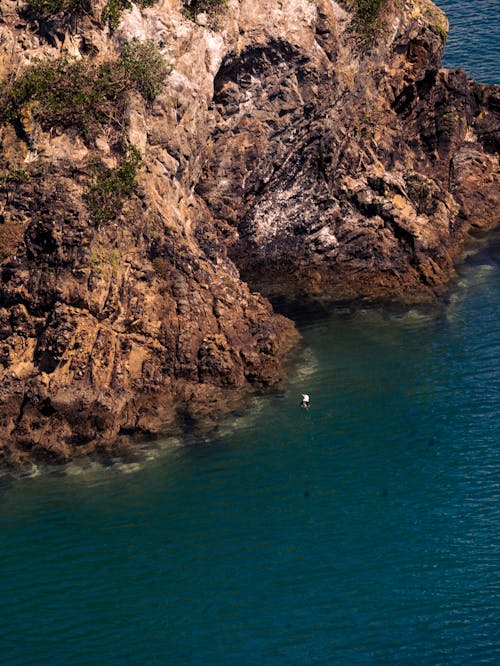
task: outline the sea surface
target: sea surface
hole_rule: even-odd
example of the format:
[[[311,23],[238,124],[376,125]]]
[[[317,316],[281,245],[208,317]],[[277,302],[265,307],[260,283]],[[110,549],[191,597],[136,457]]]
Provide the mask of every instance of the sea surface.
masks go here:
[[[434,3],[446,12],[449,22],[449,29],[444,58],[444,66],[450,68],[463,68],[473,77],[480,82],[500,84],[500,0],[438,0]]]
[[[344,309],[320,317],[296,313],[304,341],[291,367],[290,386],[284,395],[255,399],[245,414],[223,423],[217,437],[184,443],[168,439],[142,464],[103,467],[96,464],[70,467],[30,478],[5,479],[0,484],[0,663],[10,666],[232,665],[463,665],[500,664],[500,234],[470,252],[447,299],[434,309]],[[498,80],[498,2],[442,2],[454,26],[446,57],[448,66],[465,66],[480,80]],[[302,391],[312,396],[309,411],[297,407]]]

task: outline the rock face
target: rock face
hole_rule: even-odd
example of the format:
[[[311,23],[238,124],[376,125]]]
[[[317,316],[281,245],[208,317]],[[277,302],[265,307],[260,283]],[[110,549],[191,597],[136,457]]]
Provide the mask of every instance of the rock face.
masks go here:
[[[399,2],[386,9],[385,26],[374,47],[359,46],[350,28],[352,16],[332,1],[325,0],[314,4],[299,3],[304,15],[284,31],[273,8],[254,15],[235,49],[226,55],[216,77],[214,97],[219,129],[211,145],[211,154],[197,189],[207,202],[228,245],[230,254],[246,277],[268,294],[303,299],[397,298],[412,301],[430,298],[453,274],[453,262],[470,227],[486,228],[498,224],[498,167],[499,89],[476,84],[462,71],[440,70],[443,42],[441,26],[447,21],[440,11],[428,2]]]
[[[2,2],[0,18],[0,68],[5,87],[37,61],[55,61],[63,54],[88,64],[116,61],[125,43],[152,42],[170,68],[153,100],[132,89],[119,116],[100,118],[98,131],[86,132],[65,117],[53,122],[40,111],[40,101],[26,99],[1,125],[0,226],[0,444],[4,462],[14,464],[33,458],[62,461],[98,450],[111,450],[132,433],[174,432],[207,423],[235,406],[252,391],[279,388],[285,379],[281,360],[298,338],[293,323],[274,312],[262,294],[302,300],[391,299],[418,301],[435,296],[453,275],[453,265],[471,229],[488,229],[498,224],[498,158],[500,95],[498,87],[475,84],[464,72],[440,70],[445,18],[428,0],[386,3],[381,18],[383,29],[370,43],[353,29],[353,9],[328,0],[231,0],[221,13],[188,18],[177,0],[124,10],[112,29],[102,18],[105,2],[88,2],[80,13],[40,16],[12,1]],[[111,215],[96,208],[96,197],[118,197],[130,163],[124,159],[124,143],[142,155],[133,186]]]

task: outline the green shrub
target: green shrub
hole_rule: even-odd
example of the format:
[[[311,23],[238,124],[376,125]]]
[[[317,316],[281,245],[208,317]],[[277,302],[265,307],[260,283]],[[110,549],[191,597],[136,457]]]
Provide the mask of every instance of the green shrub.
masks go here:
[[[362,41],[366,43],[372,43],[376,36],[382,30],[381,11],[387,0],[353,0],[352,7],[354,14],[352,21],[352,27]]]
[[[128,78],[134,83],[137,89],[146,100],[150,101],[154,100],[161,90],[162,85],[170,69],[165,62],[155,43],[151,40],[141,41],[135,38],[123,47],[121,55],[121,62]]]
[[[26,0],[28,12],[37,17],[48,19],[58,15],[65,16],[69,16],[77,14],[91,13],[93,8],[94,0]],[[121,14],[123,11],[132,7],[132,0],[108,0],[101,13],[101,22],[108,25],[113,29],[118,26]],[[142,7],[150,7],[159,0],[136,0],[135,4],[137,4]]]
[[[227,8],[228,5],[227,0],[183,0],[182,4],[183,8],[183,12],[189,19],[194,20],[197,14],[202,13],[206,13],[210,15],[213,15],[222,10]]]
[[[103,124],[116,124],[121,127],[130,91],[135,88],[149,102],[157,95],[169,70],[155,44],[149,40],[145,42],[135,40],[125,46],[119,60],[96,63],[88,59],[76,60],[62,57],[52,61],[38,62],[29,67],[16,78],[4,81],[0,86],[0,123],[13,122],[20,117],[23,108],[33,101],[32,112],[45,129],[55,126],[66,128],[74,127],[87,138],[94,138]]]
[[[90,11],[91,7],[91,0],[27,0],[27,4],[28,10],[38,17],[45,18],[49,18],[60,14],[69,15],[79,11],[84,12]]]
[[[132,8],[132,4],[131,0],[108,0],[108,1],[103,10],[101,16],[101,23],[108,24],[111,29],[115,29],[118,25],[120,20],[121,14],[124,10]],[[137,0],[136,4],[137,4],[141,7],[148,7],[153,5],[159,0]]]
[[[19,183],[26,182],[30,180],[30,173],[24,169],[19,168],[5,174],[1,176],[2,180],[12,183]]]
[[[448,34],[446,28],[440,23],[438,23],[434,26],[437,33],[441,38],[443,44],[446,44]]]
[[[375,23],[379,19],[380,9],[387,0],[356,0],[356,5],[355,10],[357,19],[365,25],[370,25]]]
[[[107,222],[118,215],[124,202],[133,192],[135,185],[135,177],[141,165],[141,159],[139,151],[133,146],[128,146],[124,162],[116,168],[107,168],[97,159],[92,160],[89,166],[93,176],[93,181],[86,194],[85,198],[90,210],[92,219],[96,225]]]
[[[129,9],[133,6],[130,0],[108,0],[108,1],[103,10],[101,16],[101,23],[108,24],[111,29],[113,29],[117,27],[119,23],[122,11]]]
[[[21,110],[29,102],[35,102],[33,113],[44,127],[75,127],[87,136],[95,134],[98,126],[115,118],[120,114],[124,106],[128,90],[128,82],[124,71],[112,63],[103,63],[97,66],[84,60],[71,60],[65,57],[52,61],[38,62],[27,69],[15,80],[2,86],[0,90],[0,122],[13,121],[18,117]]]

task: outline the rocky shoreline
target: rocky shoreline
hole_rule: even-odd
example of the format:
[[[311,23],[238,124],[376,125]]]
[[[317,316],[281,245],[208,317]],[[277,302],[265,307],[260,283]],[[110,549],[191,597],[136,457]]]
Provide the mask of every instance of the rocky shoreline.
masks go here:
[[[3,2],[0,15],[0,153],[0,455],[4,465],[16,466],[30,460],[54,462],[130,448],[131,438],[212,427],[222,415],[240,407],[251,393],[280,390],[286,381],[284,360],[299,338],[293,322],[273,311],[268,299],[326,303],[360,300],[423,302],[443,294],[470,235],[497,227],[499,219],[500,88],[476,83],[462,71],[440,68],[447,23],[443,13],[427,0],[382,3],[372,34],[360,31],[356,1],[337,3],[330,0],[239,1],[202,4],[167,0],[130,4],[111,22],[105,1],[86,3],[82,10],[48,15],[44,2]]]

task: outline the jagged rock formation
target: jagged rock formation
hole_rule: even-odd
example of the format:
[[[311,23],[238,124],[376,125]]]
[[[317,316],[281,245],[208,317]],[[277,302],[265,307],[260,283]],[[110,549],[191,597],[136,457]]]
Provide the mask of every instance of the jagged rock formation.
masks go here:
[[[349,29],[351,16],[329,0],[316,3],[317,13],[306,16],[284,36],[281,25],[264,16],[252,18],[267,29],[260,43],[255,37],[251,26],[239,40],[238,48],[227,54],[215,79],[214,104],[219,117],[210,157],[197,191],[206,199],[239,269],[267,294],[340,300],[362,297],[395,298],[414,301],[428,298],[450,279],[455,259],[471,226],[483,228],[498,224],[498,168],[499,88],[477,85],[462,71],[440,70],[445,16],[428,2],[394,2],[386,14],[385,30],[371,49],[359,45]]]
[[[104,2],[80,3],[79,13],[40,18],[15,1],[3,0],[0,17],[0,75],[7,81],[27,70],[36,58],[54,61],[62,52],[89,63],[116,62],[124,43],[153,42],[170,69],[153,101],[131,88],[119,116],[99,116],[91,133],[64,118],[49,123],[38,100],[27,100],[0,127],[2,158],[0,228],[0,437],[3,459],[14,464],[33,457],[60,460],[111,448],[128,434],[179,431],[233,408],[249,391],[277,387],[284,381],[282,358],[298,338],[292,323],[274,312],[266,299],[248,288],[239,275],[263,293],[295,299],[396,298],[407,301],[433,297],[452,276],[454,263],[471,228],[488,229],[498,223],[498,87],[474,84],[463,72],[440,70],[445,18],[428,0],[387,3],[382,17],[384,29],[369,46],[352,28],[353,9],[328,0],[231,0],[222,14],[188,19],[177,0],[124,10],[114,30],[101,20]],[[129,193],[122,196],[117,184],[128,172],[123,143],[140,152],[142,162]],[[105,199],[114,190],[116,210],[109,213]]]

